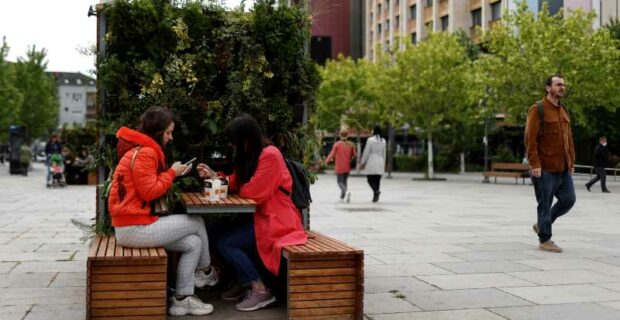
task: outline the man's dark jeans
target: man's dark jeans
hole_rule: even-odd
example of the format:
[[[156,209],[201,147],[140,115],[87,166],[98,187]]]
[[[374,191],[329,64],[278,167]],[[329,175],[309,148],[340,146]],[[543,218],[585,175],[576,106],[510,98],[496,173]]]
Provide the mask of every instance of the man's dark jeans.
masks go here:
[[[594,184],[600,180],[602,191],[603,191],[607,190],[606,185],[606,175],[605,168],[603,167],[594,167],[594,168],[596,175],[593,179],[586,184],[588,188],[591,188]]]
[[[576,200],[575,190],[572,178],[569,171],[559,172],[544,172],[543,170],[541,177],[532,179],[534,185],[536,198],[538,204],[537,209],[538,216],[539,240],[542,244],[552,237],[552,225],[557,218],[567,213],[573,206]],[[559,200],[552,206],[554,196]]]

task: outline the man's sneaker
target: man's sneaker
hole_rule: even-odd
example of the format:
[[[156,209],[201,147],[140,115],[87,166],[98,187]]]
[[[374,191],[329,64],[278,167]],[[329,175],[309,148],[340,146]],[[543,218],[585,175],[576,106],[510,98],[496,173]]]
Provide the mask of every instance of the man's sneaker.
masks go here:
[[[545,242],[544,242],[539,245],[539,249],[545,251],[554,252],[558,253],[562,252],[562,249],[553,242],[554,241],[549,240]]]
[[[206,286],[212,287],[216,285],[219,281],[219,271],[216,267],[212,266],[209,273],[205,275],[205,272],[201,270],[197,270],[195,273],[195,287],[200,288],[202,288]]]
[[[601,191],[604,193],[612,193],[607,189]]]
[[[345,201],[346,203],[350,203],[351,197],[351,192],[349,191],[347,191],[345,197]]]
[[[231,301],[236,301],[242,298],[248,293],[248,289],[247,289],[240,285],[236,283],[232,286],[232,287],[223,293],[222,292],[221,298],[222,300]]]
[[[585,185],[588,192],[592,191],[590,190],[591,186],[587,184]]]
[[[207,315],[213,312],[213,306],[200,300],[198,297],[191,295],[193,296],[188,296],[181,300],[178,300],[174,297],[171,298],[171,305],[169,309],[169,314],[173,316],[181,316],[189,314],[192,315]]]
[[[532,227],[533,231],[538,235],[539,233],[539,229],[537,223],[535,223]]]
[[[268,291],[256,291],[250,290],[246,296],[245,296],[244,300],[235,306],[236,310],[241,311],[253,311],[261,309],[266,307],[272,304],[276,301],[275,297]]]

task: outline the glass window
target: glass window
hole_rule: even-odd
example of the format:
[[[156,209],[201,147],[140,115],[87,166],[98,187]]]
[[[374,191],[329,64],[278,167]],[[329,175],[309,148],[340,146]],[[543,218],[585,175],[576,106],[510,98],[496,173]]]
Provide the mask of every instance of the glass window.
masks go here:
[[[416,5],[413,5],[409,7],[410,11],[410,19],[412,20],[416,20],[417,18],[417,12]]]
[[[398,28],[400,23],[400,18],[398,14],[396,17],[395,15],[395,23],[394,28]]]
[[[411,38],[412,44],[416,45],[415,44],[417,43],[416,34],[415,32],[411,34]]]
[[[482,25],[482,19],[481,10],[480,8],[473,11],[471,11],[472,23],[472,25],[473,27]]]
[[[378,14],[381,14],[381,4],[378,4],[377,6],[377,10]]]
[[[385,23],[385,29],[389,31],[390,25],[390,21],[388,18]]]
[[[449,24],[449,16],[443,16],[445,17],[441,17],[441,30],[444,31],[448,30]]]
[[[388,0],[386,0],[386,3],[385,10],[389,10],[390,5],[390,1]]]
[[[433,5],[433,0],[427,0],[426,2],[426,6],[428,7],[432,7]]]
[[[501,19],[501,1],[491,4],[491,20],[493,21]]]
[[[381,32],[381,24],[379,24],[381,23],[377,24],[377,32],[380,36]]]

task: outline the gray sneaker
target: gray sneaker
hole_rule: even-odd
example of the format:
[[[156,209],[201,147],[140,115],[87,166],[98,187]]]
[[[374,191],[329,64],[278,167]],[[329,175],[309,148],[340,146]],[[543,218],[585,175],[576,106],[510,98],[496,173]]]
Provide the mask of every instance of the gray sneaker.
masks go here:
[[[216,267],[212,266],[210,270],[209,274],[205,274],[205,272],[201,270],[197,270],[195,273],[195,287],[200,288],[202,288],[206,286],[212,287],[216,285],[219,281],[219,271]]]
[[[232,287],[223,293],[222,292],[221,298],[222,300],[231,301],[236,301],[242,298],[250,291],[239,284],[235,283]]]
[[[246,296],[245,296],[244,300],[235,306],[236,310],[241,311],[255,311],[266,307],[272,304],[276,301],[275,297],[268,291],[256,291],[250,290]]]

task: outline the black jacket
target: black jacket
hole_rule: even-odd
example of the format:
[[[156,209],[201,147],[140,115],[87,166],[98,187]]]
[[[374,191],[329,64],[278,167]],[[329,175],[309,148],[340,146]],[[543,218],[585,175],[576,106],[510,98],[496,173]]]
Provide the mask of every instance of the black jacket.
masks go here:
[[[594,152],[594,166],[597,167],[607,167],[608,165],[609,152],[607,148],[608,147],[603,146],[599,144],[595,147]]]
[[[61,153],[62,147],[63,146],[59,143],[61,142],[54,142],[50,140],[51,141],[48,141],[46,145],[45,150],[46,155],[52,155],[56,153]]]

